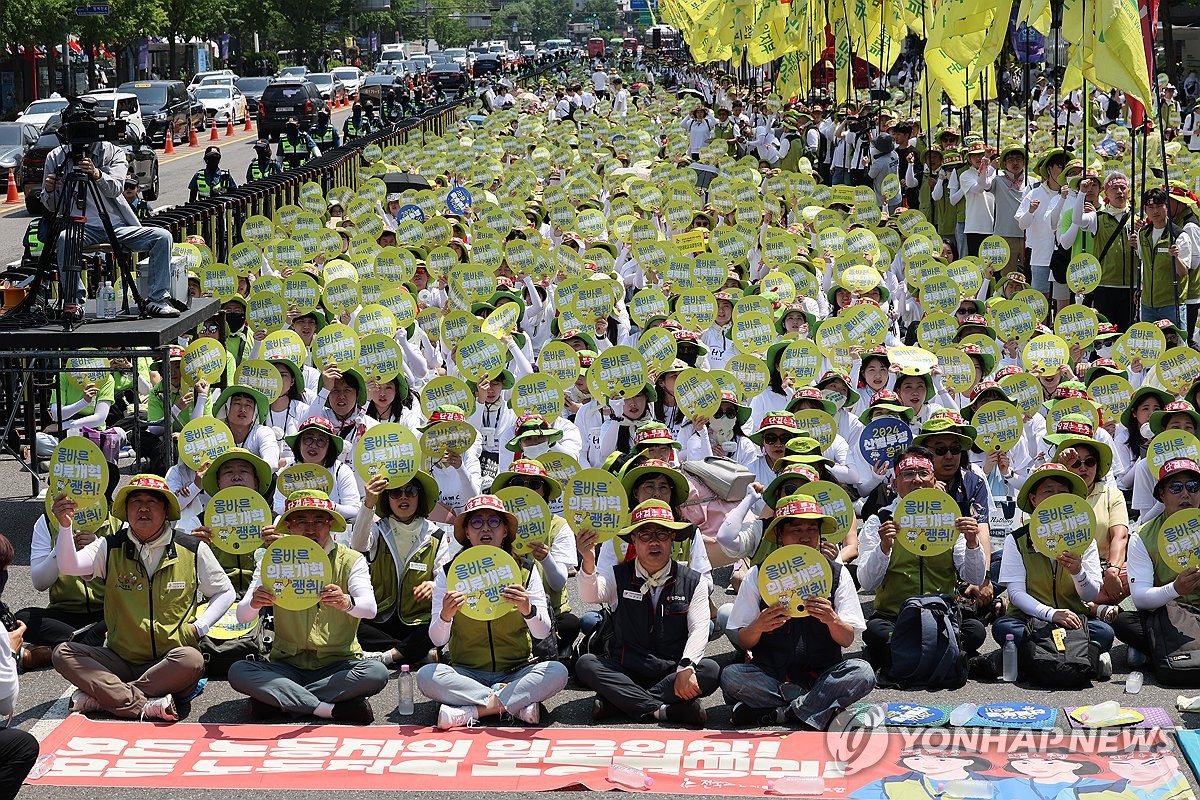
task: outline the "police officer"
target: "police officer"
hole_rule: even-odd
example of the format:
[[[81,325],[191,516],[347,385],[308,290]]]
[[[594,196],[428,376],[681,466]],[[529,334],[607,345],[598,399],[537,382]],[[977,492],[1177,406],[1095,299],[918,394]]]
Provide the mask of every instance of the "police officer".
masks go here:
[[[141,197],[139,191],[140,187],[137,178],[132,176],[125,179],[123,186],[123,193],[126,200],[134,212],[138,219],[144,221],[150,218],[154,212],[149,203]]]
[[[310,133],[311,137],[316,144],[327,151],[340,145],[341,141],[338,131],[330,124],[330,115],[327,109],[322,108],[318,112],[316,125]]]
[[[353,140],[363,137],[371,132],[370,122],[369,117],[364,117],[362,104],[356,101],[352,107],[352,113],[350,117],[346,119],[343,125],[343,140],[348,143]]]
[[[393,88],[388,88],[384,95],[381,105],[381,121],[386,125],[396,123],[400,117],[400,110],[395,91]]]
[[[380,119],[375,113],[374,105],[368,100],[363,107],[363,117],[367,124],[369,132],[373,132],[378,130],[383,126]]]
[[[216,146],[210,146],[205,150],[204,159],[205,167],[194,174],[189,185],[189,202],[194,202],[200,198],[217,197],[228,193],[236,188],[236,184],[229,172],[220,168],[221,152],[220,148]]]
[[[270,142],[265,139],[260,139],[254,144],[255,157],[247,167],[246,181],[251,182],[265,177],[282,174],[282,169],[278,162],[271,158],[271,151]]]
[[[308,132],[300,130],[298,122],[295,118],[289,118],[286,125],[284,134],[280,137],[277,153],[280,162],[284,170],[297,168],[311,159],[320,156],[320,150]]]

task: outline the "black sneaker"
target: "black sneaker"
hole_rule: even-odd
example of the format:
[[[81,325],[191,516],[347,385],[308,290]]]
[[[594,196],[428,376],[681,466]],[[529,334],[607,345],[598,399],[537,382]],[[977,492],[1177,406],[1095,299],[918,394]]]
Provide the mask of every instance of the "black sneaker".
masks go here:
[[[260,722],[279,718],[283,716],[284,712],[280,708],[261,701],[252,697],[248,697],[249,713],[249,719],[254,722]]]
[[[780,725],[780,712],[776,709],[756,708],[739,701],[734,704],[731,715],[731,724],[738,727],[748,727],[771,726]]]
[[[152,300],[147,302],[145,306],[147,315],[151,317],[160,318],[177,318],[180,314],[179,310],[172,305],[168,300]]]
[[[592,718],[593,722],[598,722],[620,716],[621,712],[614,706],[598,696],[594,698],[592,708]]]
[[[665,722],[696,728],[705,728],[707,721],[707,713],[697,700],[686,702],[675,703],[666,705]]]
[[[359,698],[350,700],[334,704],[331,717],[335,721],[356,724],[369,725],[373,723],[375,718],[372,707],[366,698]]]

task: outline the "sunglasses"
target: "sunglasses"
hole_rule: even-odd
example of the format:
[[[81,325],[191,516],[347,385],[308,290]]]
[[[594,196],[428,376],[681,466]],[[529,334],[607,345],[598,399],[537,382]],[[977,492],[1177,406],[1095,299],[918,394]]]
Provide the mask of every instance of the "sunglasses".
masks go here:
[[[1174,481],[1168,484],[1164,487],[1167,492],[1172,495],[1178,495],[1185,491],[1190,494],[1195,494],[1200,492],[1200,480],[1190,480],[1186,481]]]
[[[503,520],[498,516],[492,515],[484,517],[485,516],[476,515],[471,518],[468,523],[468,527],[472,530],[479,531],[485,528],[497,528],[501,527]]]
[[[1096,458],[1082,458],[1075,462],[1075,466],[1092,469],[1097,468],[1099,463]]]
[[[729,418],[735,418],[739,415],[736,410],[724,411],[726,410],[718,410],[714,415],[714,419]]]
[[[665,542],[672,541],[675,537],[673,531],[659,531],[657,532],[640,532],[633,534],[632,538],[640,543]]]
[[[791,435],[783,434],[765,434],[763,437],[763,443],[769,445],[786,444],[792,437]]]
[[[546,484],[545,480],[539,477],[529,477],[531,478],[518,477],[510,480],[507,485],[515,487],[522,487],[537,491],[546,488]]]
[[[961,445],[941,445],[930,447],[930,449],[936,456],[941,457],[948,454],[955,455],[959,455],[962,453],[962,449]]]
[[[393,490],[400,496],[408,498],[418,498],[420,493],[420,487],[415,485],[406,485]]]

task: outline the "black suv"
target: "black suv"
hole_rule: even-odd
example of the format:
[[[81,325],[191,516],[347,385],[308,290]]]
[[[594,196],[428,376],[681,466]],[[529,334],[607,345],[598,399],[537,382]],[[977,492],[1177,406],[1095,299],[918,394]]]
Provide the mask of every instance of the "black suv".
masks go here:
[[[426,75],[428,83],[435,89],[444,92],[448,91],[459,92],[469,88],[470,82],[462,67],[453,62],[449,62],[436,65],[429,70]]]
[[[192,104],[185,84],[179,81],[160,80],[156,81],[139,81],[122,83],[117,90],[137,95],[142,114],[142,121],[148,136],[152,142],[164,144],[166,136],[169,132],[175,145],[187,141],[192,122],[191,113]]]
[[[257,125],[260,138],[270,138],[278,135],[284,131],[289,118],[295,118],[303,131],[315,126],[317,114],[325,105],[318,87],[309,80],[280,80],[265,87],[258,109]]]

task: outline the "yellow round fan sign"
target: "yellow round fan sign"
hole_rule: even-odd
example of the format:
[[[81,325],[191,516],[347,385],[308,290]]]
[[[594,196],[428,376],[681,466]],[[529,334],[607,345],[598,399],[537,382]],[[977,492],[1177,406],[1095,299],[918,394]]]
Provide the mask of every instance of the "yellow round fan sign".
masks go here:
[[[958,537],[956,524],[959,513],[957,502],[945,492],[935,488],[921,488],[913,491],[899,500],[894,516],[899,529],[894,542],[913,554],[924,557],[938,555],[952,549]]]
[[[388,488],[396,488],[405,484],[416,474],[422,454],[418,442],[412,431],[398,423],[386,422],[374,426],[363,434],[355,447],[354,464],[356,473],[367,484],[377,475],[384,475],[388,480]]]
[[[994,451],[1009,452],[1016,446],[1022,436],[1023,420],[1021,410],[1014,404],[1001,400],[985,403],[973,416],[971,422],[977,431],[975,441],[976,445],[984,452]]]
[[[333,580],[333,570],[329,557],[319,545],[309,538],[295,535],[287,535],[273,542],[267,547],[259,566],[261,584],[274,594],[274,604],[280,608],[293,611],[305,610],[314,606],[319,602],[322,589]]]
[[[1029,522],[1029,531],[1035,550],[1048,558],[1053,559],[1066,552],[1082,556],[1094,539],[1094,530],[1096,523],[1095,513],[1087,499],[1070,493],[1054,495],[1046,499],[1035,508]]]
[[[809,616],[803,602],[809,598],[816,597],[829,598],[833,590],[832,570],[827,558],[816,549],[802,545],[788,545],[775,550],[760,564],[758,576],[758,587],[763,600],[767,605],[786,605],[790,617]]]
[[[262,529],[273,521],[273,511],[262,495],[246,487],[230,487],[221,490],[210,500],[204,511],[204,525],[211,530],[213,544],[223,551],[234,554],[252,553],[262,545]]]
[[[541,544],[548,547],[551,542],[551,531],[553,516],[547,504],[540,494],[526,487],[508,486],[495,492],[504,504],[507,511],[517,517],[518,523],[517,534],[512,544],[512,550],[519,555],[530,554],[530,544]]]
[[[496,620],[517,609],[514,605],[502,597],[503,590],[512,584],[524,584],[523,575],[514,558],[502,549],[488,545],[478,545],[465,548],[449,566],[446,577],[448,591],[464,594],[466,598],[459,612],[472,619],[484,621]]]
[[[235,446],[233,435],[226,423],[211,416],[202,416],[188,422],[179,433],[178,442],[178,449],[180,460],[191,469],[198,470],[204,463],[209,463],[222,453]]]
[[[1164,523],[1158,534],[1158,549],[1165,563],[1178,573],[1186,569],[1200,566],[1200,509],[1183,509],[1171,515]]]
[[[628,499],[624,488],[618,478],[605,470],[592,468],[578,471],[563,482],[564,517],[573,531],[591,530],[597,534],[599,541],[603,542],[615,538],[626,523],[628,515]]]

